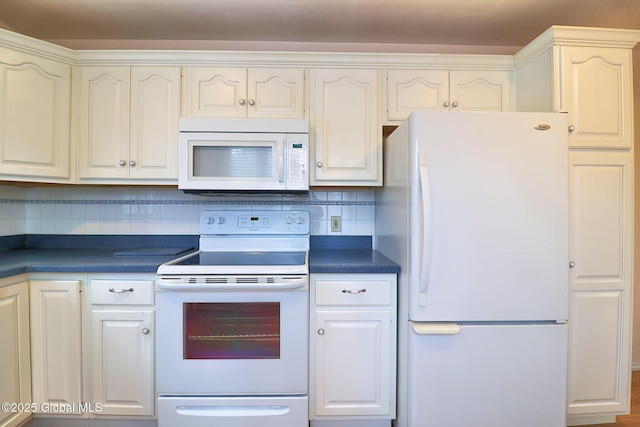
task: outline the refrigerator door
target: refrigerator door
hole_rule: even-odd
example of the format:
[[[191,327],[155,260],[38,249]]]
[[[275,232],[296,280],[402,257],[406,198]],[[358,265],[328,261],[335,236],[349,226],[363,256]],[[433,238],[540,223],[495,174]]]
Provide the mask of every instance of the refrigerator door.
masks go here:
[[[567,335],[567,325],[496,325],[414,324],[408,323],[409,330],[408,425],[414,427],[514,427],[565,427]]]
[[[554,113],[413,113],[409,121],[409,136],[412,152],[410,273],[409,318],[416,321],[525,321],[567,319],[568,291],[568,188],[566,115]]]

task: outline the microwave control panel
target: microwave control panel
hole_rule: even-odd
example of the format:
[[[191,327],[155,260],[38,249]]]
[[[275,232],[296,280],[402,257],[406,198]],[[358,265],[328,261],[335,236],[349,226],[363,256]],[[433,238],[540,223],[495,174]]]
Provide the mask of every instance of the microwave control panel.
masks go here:
[[[308,135],[301,135],[289,134],[287,137],[287,188],[292,190],[299,189],[308,189],[309,178],[308,171],[308,161],[309,157],[308,142]]]

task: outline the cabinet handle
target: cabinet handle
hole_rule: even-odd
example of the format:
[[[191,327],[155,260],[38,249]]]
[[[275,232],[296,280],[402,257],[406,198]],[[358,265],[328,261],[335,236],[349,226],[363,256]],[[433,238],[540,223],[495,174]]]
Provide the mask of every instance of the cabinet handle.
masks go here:
[[[445,108],[448,108],[449,107],[449,103],[450,102],[446,101],[443,103],[443,107]]]
[[[109,288],[109,292],[114,293],[119,293],[117,294],[123,293],[134,292],[134,288],[122,289],[124,288],[119,289],[113,288]]]
[[[569,264],[570,269],[571,268],[574,268],[575,266],[575,262],[571,261]]]
[[[125,166],[126,164],[125,160],[120,160],[119,163],[120,166]]]
[[[318,335],[324,335],[325,332],[324,329],[320,329],[316,332],[318,332]]]
[[[570,125],[568,128],[568,129],[570,133],[575,131],[575,127],[574,125]]]
[[[342,293],[356,294],[365,293],[366,291],[366,289],[364,288],[360,289],[353,290],[344,289],[343,288]]]
[[[136,166],[136,162],[132,160],[129,162],[129,166],[132,167]]]
[[[240,105],[244,106],[246,102],[244,99],[240,99],[239,102]]]
[[[253,99],[249,99],[249,105],[253,106],[255,105],[255,101]]]
[[[451,108],[455,108],[458,107],[459,103],[457,101],[453,101],[451,105],[453,107]]]
[[[141,332],[142,332],[143,335],[148,335],[150,333],[150,329],[145,327],[146,328],[143,328]]]
[[[316,165],[318,168],[322,168],[323,167],[323,163],[320,161],[318,161]]]

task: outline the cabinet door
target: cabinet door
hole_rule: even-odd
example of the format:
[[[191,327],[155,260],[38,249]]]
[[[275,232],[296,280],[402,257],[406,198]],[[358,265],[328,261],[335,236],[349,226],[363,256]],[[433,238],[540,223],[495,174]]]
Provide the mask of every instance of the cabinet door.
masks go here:
[[[442,70],[388,70],[386,83],[387,99],[387,120],[404,120],[408,118],[410,111],[440,111],[447,108],[445,106],[449,99],[449,72]]]
[[[180,116],[180,83],[181,71],[179,67],[131,67],[130,134],[129,162],[130,179],[146,179],[157,180],[162,179],[177,180],[178,125]]]
[[[81,324],[80,282],[76,281],[57,281],[35,280],[30,282],[31,348],[33,401],[39,404],[44,403],[72,404],[76,414],[82,413],[76,404],[82,401]]]
[[[105,310],[93,309],[92,314],[92,348],[93,402],[103,405],[100,415],[139,415],[152,416],[154,412],[154,316],[153,310]]]
[[[24,282],[0,288],[0,340],[2,347],[0,354],[0,402],[29,404],[32,400],[31,395],[29,325],[29,295],[27,282]],[[16,425],[30,417],[28,412],[10,412],[0,411],[0,425]]]
[[[69,65],[9,50],[0,47],[0,174],[29,177],[70,178],[70,141],[71,69]]]
[[[311,71],[312,106],[311,125],[315,147],[314,151],[315,157],[311,185],[382,185],[381,159],[382,155],[382,133],[380,128],[378,87],[379,71],[371,69],[350,70],[346,69],[316,69]]]
[[[450,98],[449,107],[450,111],[477,111],[496,112],[509,111],[512,109],[511,104],[511,79],[512,73],[507,71],[452,71],[450,74]]]
[[[376,416],[391,415],[392,410],[391,393],[392,370],[390,352],[387,351],[391,341],[391,310],[382,311],[315,311],[315,395],[314,399],[315,415],[320,416],[333,415],[337,416],[364,415]]]
[[[569,352],[568,379],[568,415],[607,413],[623,413],[629,410],[631,367],[630,363],[632,284],[632,225],[633,221],[632,200],[632,155],[627,152],[570,152],[570,258],[573,266],[570,270]]]
[[[127,178],[129,174],[129,101],[130,80],[129,67],[81,67],[80,72],[80,131],[78,155],[78,178]]]
[[[630,49],[579,47],[562,47],[559,49],[561,60],[561,84],[560,109],[568,112],[568,124],[574,128],[569,137],[569,146],[574,147],[606,147],[631,148],[633,135],[631,53]]]
[[[243,68],[190,67],[186,67],[185,71],[183,111],[185,117],[247,117],[247,70]]]
[[[305,118],[305,82],[304,69],[298,68],[283,68],[279,69],[265,68],[248,69],[248,108],[247,113],[248,117],[271,118]]]

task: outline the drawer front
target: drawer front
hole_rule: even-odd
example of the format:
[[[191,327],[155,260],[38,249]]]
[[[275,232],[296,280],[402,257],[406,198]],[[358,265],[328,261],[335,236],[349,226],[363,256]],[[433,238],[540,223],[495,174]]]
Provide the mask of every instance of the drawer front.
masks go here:
[[[316,305],[390,305],[392,302],[392,282],[387,280],[345,281],[331,281],[319,280],[315,282],[315,289]]]
[[[141,280],[137,281],[133,280],[91,280],[89,290],[91,304],[118,305],[154,305],[154,280]]]

